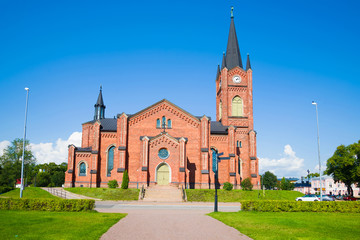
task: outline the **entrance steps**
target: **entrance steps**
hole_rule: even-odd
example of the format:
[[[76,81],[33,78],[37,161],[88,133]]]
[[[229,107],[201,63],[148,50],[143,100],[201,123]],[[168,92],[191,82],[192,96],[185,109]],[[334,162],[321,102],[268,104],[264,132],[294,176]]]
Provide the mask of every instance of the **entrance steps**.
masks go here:
[[[182,202],[182,196],[181,189],[171,186],[164,186],[158,185],[156,186],[152,186],[146,189],[145,194],[143,201],[150,202]]]

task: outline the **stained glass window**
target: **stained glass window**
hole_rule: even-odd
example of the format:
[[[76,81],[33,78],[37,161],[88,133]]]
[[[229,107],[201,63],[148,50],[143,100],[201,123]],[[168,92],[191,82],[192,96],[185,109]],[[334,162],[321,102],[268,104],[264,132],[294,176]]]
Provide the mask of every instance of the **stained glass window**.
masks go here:
[[[80,165],[80,169],[79,176],[86,176],[86,165],[83,161]]]
[[[107,175],[108,177],[111,176],[111,171],[113,170],[114,158],[114,151],[115,147],[111,147],[108,151],[108,158],[107,171]]]
[[[159,158],[164,159],[168,158],[169,156],[169,151],[167,149],[163,148],[159,150],[158,154]]]

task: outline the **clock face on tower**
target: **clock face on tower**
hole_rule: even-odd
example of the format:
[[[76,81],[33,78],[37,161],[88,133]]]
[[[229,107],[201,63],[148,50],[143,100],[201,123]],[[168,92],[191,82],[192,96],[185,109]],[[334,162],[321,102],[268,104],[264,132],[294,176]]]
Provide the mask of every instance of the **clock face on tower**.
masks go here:
[[[241,77],[237,75],[234,75],[232,79],[234,83],[240,83],[241,81]]]

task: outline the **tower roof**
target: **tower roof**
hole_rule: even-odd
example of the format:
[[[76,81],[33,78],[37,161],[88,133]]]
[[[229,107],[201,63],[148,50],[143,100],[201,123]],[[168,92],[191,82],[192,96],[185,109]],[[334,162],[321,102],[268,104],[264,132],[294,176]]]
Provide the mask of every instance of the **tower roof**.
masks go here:
[[[221,73],[220,70],[220,66],[218,65],[217,70],[216,79],[216,81]]]
[[[104,101],[103,103],[102,90],[102,86],[100,86],[100,90],[96,104],[93,106],[98,107],[96,106],[104,107],[105,109]]]
[[[247,61],[246,66],[246,70],[251,69],[250,58],[248,53],[247,56]]]
[[[231,14],[231,20],[229,33],[227,46],[226,55],[226,66],[229,70],[233,68],[239,66],[237,67],[243,68],[238,42],[235,27],[233,13],[233,9],[232,7]]]

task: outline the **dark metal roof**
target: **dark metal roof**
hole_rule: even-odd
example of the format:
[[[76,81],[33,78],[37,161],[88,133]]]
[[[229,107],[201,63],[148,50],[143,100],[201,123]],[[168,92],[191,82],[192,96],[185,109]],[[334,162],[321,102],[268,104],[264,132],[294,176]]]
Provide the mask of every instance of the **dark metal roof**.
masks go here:
[[[226,57],[224,52],[223,55],[221,67],[221,70],[226,67]]]
[[[102,88],[100,85],[100,90],[96,104],[93,106],[97,107],[95,106],[100,106],[105,108],[106,106],[104,104],[102,94]]]
[[[217,68],[216,79],[216,81],[221,73],[220,71],[220,67],[218,64]]]
[[[243,68],[238,42],[235,28],[233,15],[231,18],[231,22],[230,27],[228,39],[226,54],[226,66],[229,70],[234,68],[235,67],[239,66],[237,67]]]
[[[246,70],[251,69],[250,58],[249,59],[249,54],[247,54],[247,61],[246,66]]]
[[[221,122],[215,121],[211,121],[211,134],[227,134],[227,130],[228,126],[223,126]]]
[[[102,119],[99,119],[101,127],[100,126],[101,131],[117,131],[117,119],[115,118],[106,118]],[[83,124],[90,123],[95,123],[96,121],[97,120],[93,120],[85,123]]]
[[[77,147],[75,147],[75,151],[84,152],[91,152],[92,151],[92,147],[83,148]]]

